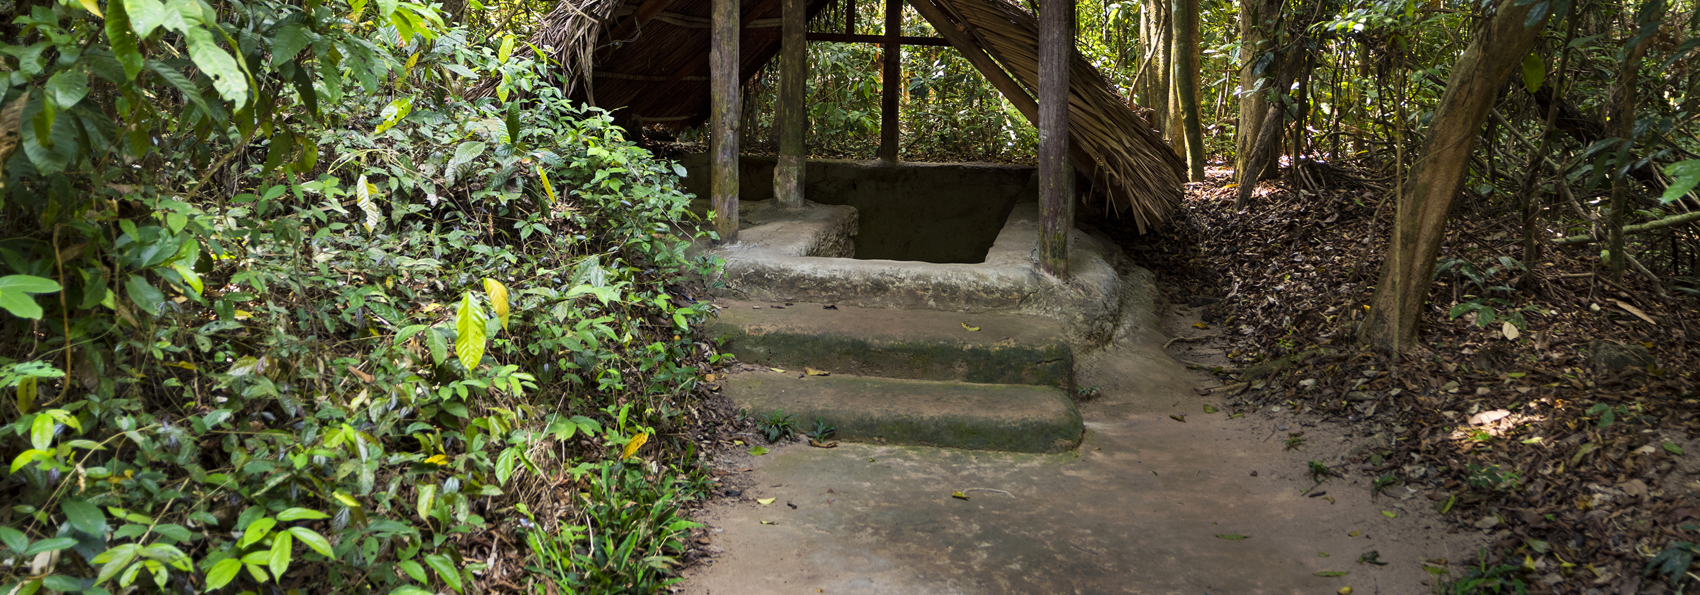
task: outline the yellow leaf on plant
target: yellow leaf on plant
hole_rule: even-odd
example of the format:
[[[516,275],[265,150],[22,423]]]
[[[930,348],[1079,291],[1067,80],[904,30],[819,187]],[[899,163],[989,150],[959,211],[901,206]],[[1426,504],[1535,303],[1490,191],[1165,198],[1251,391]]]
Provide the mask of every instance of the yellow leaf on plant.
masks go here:
[[[980,327],[976,326],[971,326],[964,322],[960,324],[963,328],[971,332],[975,332],[980,330]]]
[[[427,464],[442,465],[446,465],[447,460],[445,454],[438,454],[427,458],[423,462]]]
[[[621,460],[629,458],[648,440],[648,433],[638,433],[628,442],[622,451]]]
[[[757,502],[761,505],[769,505],[773,503],[777,498],[766,498],[764,499],[757,499]]]
[[[96,16],[104,19],[104,16],[95,0],[79,0],[79,4],[88,11]]]
[[[483,278],[483,287],[490,300],[492,307],[504,331],[508,329],[510,315],[508,290],[501,282],[489,278]]]

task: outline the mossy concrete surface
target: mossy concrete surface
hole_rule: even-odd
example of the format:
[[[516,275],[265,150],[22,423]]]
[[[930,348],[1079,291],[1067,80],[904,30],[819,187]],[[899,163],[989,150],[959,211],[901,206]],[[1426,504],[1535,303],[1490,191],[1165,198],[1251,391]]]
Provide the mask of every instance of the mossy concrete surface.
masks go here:
[[[875,309],[802,302],[782,303],[726,301],[708,335],[722,341],[721,350],[735,354],[740,361],[784,368],[806,366],[835,373],[894,378],[957,381],[975,383],[1044,385],[1071,388],[1073,355],[1060,323],[1050,319],[1023,315]]]
[[[800,370],[783,372],[763,371],[742,373],[726,378],[722,390],[740,407],[760,419],[778,410],[790,415],[798,430],[812,430],[816,419],[836,427],[836,437],[854,441],[1037,453],[1057,453],[1073,448],[1083,435],[1082,419],[1070,397],[1055,388],[1015,385],[989,385],[844,376],[809,376]]]

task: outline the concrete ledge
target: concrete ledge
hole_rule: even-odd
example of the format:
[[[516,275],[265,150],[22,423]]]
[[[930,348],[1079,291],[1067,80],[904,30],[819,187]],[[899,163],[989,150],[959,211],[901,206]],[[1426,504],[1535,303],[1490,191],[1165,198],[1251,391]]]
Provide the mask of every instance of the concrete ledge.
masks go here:
[[[799,429],[810,429],[817,418],[837,427],[837,436],[846,440],[1018,452],[1064,452],[1077,445],[1083,434],[1082,420],[1072,401],[1060,389],[1013,385],[991,385],[837,376],[812,376],[799,378],[794,374],[752,372],[735,375],[724,380],[723,390],[737,405],[759,416],[779,410],[792,416]]]
[[[940,264],[914,261],[868,260],[811,255],[809,246],[836,243],[821,236],[845,229],[844,214],[822,214],[838,208],[815,204],[800,210],[781,210],[764,203],[746,203],[753,215],[737,243],[713,249],[726,260],[721,296],[758,301],[806,301],[891,309],[921,309],[963,312],[1023,313],[1063,320],[1070,334],[1089,345],[1107,341],[1119,311],[1120,279],[1114,265],[1120,258],[1116,248],[1080,230],[1073,231],[1070,264],[1072,277],[1064,283],[1040,274],[1036,268],[1039,222],[1037,203],[1017,203],[982,264]]]
[[[740,361],[787,368],[808,366],[836,373],[897,378],[1072,387],[1073,353],[1060,323],[1050,319],[1010,314],[971,314],[917,310],[869,309],[846,305],[828,309],[817,303],[797,303],[780,309],[764,303],[727,301],[708,330],[709,336],[722,340],[722,349],[736,354]]]

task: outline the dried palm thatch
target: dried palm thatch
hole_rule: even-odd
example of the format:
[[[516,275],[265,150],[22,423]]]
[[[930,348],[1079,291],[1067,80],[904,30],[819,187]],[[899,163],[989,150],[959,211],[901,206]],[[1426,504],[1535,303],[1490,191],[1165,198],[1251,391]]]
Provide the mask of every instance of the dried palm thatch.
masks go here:
[[[549,60],[566,67],[562,77],[565,92],[571,94],[580,81],[587,95],[593,96],[591,77],[593,70],[593,56],[600,40],[607,34],[606,27],[625,0],[561,0],[557,6],[545,16],[533,34],[513,52],[516,57],[536,57],[532,47],[550,51]],[[500,81],[494,78],[486,78],[470,90],[470,97],[485,97],[494,92]]]
[[[1104,76],[1077,51],[1071,59],[1069,127],[1071,143],[1079,147],[1093,163],[1083,167],[1107,193],[1106,209],[1119,215],[1124,209],[1130,211],[1141,231],[1167,219],[1182,198],[1181,181],[1185,179],[1185,163],[1149,125],[1115,94]],[[1003,0],[936,0],[936,4],[948,12],[992,58],[1029,92],[1038,88],[1038,21],[1029,11]]]

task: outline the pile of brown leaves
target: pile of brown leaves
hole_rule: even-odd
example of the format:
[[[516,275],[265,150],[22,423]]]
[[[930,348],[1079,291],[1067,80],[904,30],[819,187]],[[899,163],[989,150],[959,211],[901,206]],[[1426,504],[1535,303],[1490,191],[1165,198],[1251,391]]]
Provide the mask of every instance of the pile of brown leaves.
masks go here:
[[[1594,248],[1545,246],[1542,260],[1523,269],[1499,258],[1521,256],[1520,219],[1487,206],[1456,209],[1440,256],[1446,270],[1437,276],[1417,351],[1397,360],[1359,347],[1355,335],[1376,283],[1394,211],[1391,189],[1371,173],[1304,162],[1299,190],[1269,183],[1245,213],[1233,210],[1234,188],[1224,175],[1191,186],[1184,210],[1169,228],[1143,237],[1108,220],[1095,223],[1122,244],[1136,263],[1153,270],[1170,302],[1200,306],[1230,364],[1214,367],[1241,409],[1278,405],[1346,425],[1362,440],[1354,450],[1351,467],[1393,490],[1428,498],[1459,530],[1488,531],[1494,539],[1487,555],[1535,593],[1661,592],[1671,583],[1648,563],[1674,543],[1700,541],[1700,401],[1695,370],[1700,354],[1686,320],[1700,317],[1700,299],[1689,293],[1664,291],[1633,272],[1614,282]],[[1652,356],[1653,365],[1608,371],[1593,354],[1615,346]],[[1479,310],[1452,317],[1458,303],[1492,306],[1494,319]],[[1520,316],[1522,324],[1506,325],[1507,316]]]

